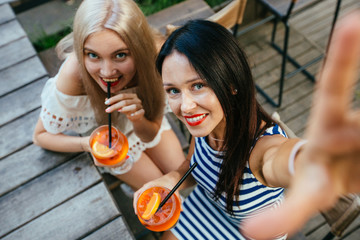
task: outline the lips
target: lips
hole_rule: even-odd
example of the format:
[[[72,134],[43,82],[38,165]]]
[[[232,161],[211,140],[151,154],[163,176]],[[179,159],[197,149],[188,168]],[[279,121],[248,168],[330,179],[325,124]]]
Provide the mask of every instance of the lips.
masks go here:
[[[103,85],[107,86],[108,82],[112,83],[109,85],[112,87],[117,85],[120,81],[120,78],[122,77],[117,77],[119,78],[100,78],[100,79],[103,84]]]
[[[189,124],[191,126],[196,126],[200,124],[205,120],[208,115],[206,114],[195,114],[197,115],[188,116],[184,116],[185,119],[188,125]]]

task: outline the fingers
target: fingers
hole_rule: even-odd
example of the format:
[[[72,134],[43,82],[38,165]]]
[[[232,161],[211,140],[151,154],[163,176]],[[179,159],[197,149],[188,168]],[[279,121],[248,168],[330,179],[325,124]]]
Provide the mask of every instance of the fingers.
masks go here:
[[[110,106],[104,110],[108,113],[110,113],[116,110],[127,115],[130,120],[135,117],[136,119],[144,115],[145,112],[144,112],[141,100],[138,98],[136,94],[119,94],[115,96],[108,99],[106,99],[105,104]]]
[[[144,190],[143,187],[141,188],[137,191],[134,193],[133,202],[133,208],[136,215],[137,215],[137,202],[139,197]]]
[[[334,31],[325,62],[321,72],[317,87],[317,92],[315,92],[313,113],[317,118],[319,124],[332,125],[337,124],[342,121],[346,111],[350,108],[350,103],[353,96],[353,90],[354,83],[357,78],[358,71],[357,70],[360,59],[360,11],[357,11],[338,21],[338,23]]]

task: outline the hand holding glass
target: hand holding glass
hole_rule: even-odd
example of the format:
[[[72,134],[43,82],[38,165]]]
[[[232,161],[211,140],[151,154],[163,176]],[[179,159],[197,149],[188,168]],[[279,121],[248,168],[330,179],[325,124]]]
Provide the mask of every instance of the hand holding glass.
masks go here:
[[[128,172],[131,168],[133,164],[133,160],[131,156],[127,154],[129,147],[128,141],[126,137],[123,133],[113,126],[111,128],[111,148],[109,148],[109,129],[108,125],[102,125],[94,130],[91,135],[89,141],[91,149],[91,153],[94,159],[98,162],[110,168],[110,171],[115,174],[122,174]]]
[[[137,203],[137,214],[140,221],[145,227],[152,231],[160,232],[165,231],[173,227],[178,221],[181,209],[181,201],[177,195],[173,194],[171,196],[162,207],[158,209],[160,202],[170,193],[169,189],[164,187],[156,186],[157,187],[152,187],[144,191],[139,197]]]

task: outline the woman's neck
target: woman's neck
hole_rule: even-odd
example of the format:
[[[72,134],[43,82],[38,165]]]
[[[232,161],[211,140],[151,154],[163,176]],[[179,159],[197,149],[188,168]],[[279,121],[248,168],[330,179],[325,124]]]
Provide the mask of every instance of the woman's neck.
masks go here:
[[[218,151],[223,147],[224,141],[225,140],[221,139],[211,136],[211,135],[212,134],[208,135],[208,143],[211,148]]]

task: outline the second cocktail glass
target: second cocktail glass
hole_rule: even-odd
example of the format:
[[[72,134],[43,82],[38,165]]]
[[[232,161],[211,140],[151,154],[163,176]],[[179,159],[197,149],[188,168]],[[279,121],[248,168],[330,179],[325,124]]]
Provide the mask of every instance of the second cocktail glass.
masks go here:
[[[153,187],[146,190],[139,196],[137,203],[137,214],[140,221],[145,227],[152,231],[160,232],[165,231],[173,227],[178,221],[181,209],[181,202],[178,196],[174,194],[170,197],[168,201],[158,210],[156,211],[158,205],[156,206],[154,205],[156,209],[153,209],[157,212],[151,214],[147,217],[143,216],[149,211],[149,203],[152,199],[154,194],[158,194],[159,198],[158,203],[162,201],[165,197],[169,194],[170,190],[164,187],[156,186],[158,187]]]

